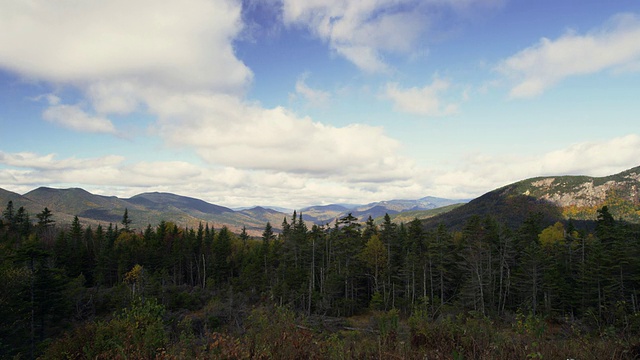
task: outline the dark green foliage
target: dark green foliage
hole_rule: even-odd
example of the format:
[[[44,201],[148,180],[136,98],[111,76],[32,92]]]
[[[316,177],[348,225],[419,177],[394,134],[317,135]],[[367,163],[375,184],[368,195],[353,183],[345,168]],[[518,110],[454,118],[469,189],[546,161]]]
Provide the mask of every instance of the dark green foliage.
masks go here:
[[[521,195],[522,193],[516,191],[516,184],[492,191],[477,198],[464,205],[443,214],[423,220],[423,222],[427,228],[435,228],[441,223],[445,224],[449,229],[462,229],[465,224],[472,216],[477,215],[481,217],[489,216],[501,223],[512,229],[517,229],[531,214],[536,213],[542,214],[542,220],[545,226],[547,226],[564,219],[561,209],[557,206],[546,201],[530,196]]]
[[[153,301],[142,302],[137,300],[130,306],[116,313],[112,320],[89,323],[78,328],[66,337],[53,344],[44,355],[44,359],[78,358],[97,359],[114,359],[118,358],[141,359],[150,359],[160,354],[168,339],[163,322],[164,308]]]
[[[472,216],[455,232],[443,224],[431,229],[416,219],[406,224],[394,224],[388,215],[379,227],[369,218],[363,226],[352,214],[341,218],[332,226],[307,226],[298,213],[283,221],[283,233],[276,234],[268,222],[260,239],[250,237],[245,230],[237,236],[224,226],[216,231],[206,223],[195,228],[181,228],[167,220],[138,232],[109,224],[108,228],[83,226],[77,216],[69,227],[59,227],[48,221],[51,212],[39,213],[37,226],[30,225],[29,214],[8,204],[3,214],[0,235],[0,358],[46,354],[47,358],[72,357],[110,358],[191,357],[212,358],[236,355],[242,357],[328,357],[344,351],[358,357],[449,357],[482,358],[571,357],[543,341],[553,320],[576,328],[564,331],[564,344],[575,351],[580,347],[573,339],[592,335],[604,349],[593,349],[594,354],[605,354],[612,338],[622,339],[615,346],[630,346],[640,338],[638,291],[640,287],[640,227],[615,219],[606,207],[599,210],[598,221],[591,227],[581,228],[573,222],[549,223],[548,212],[530,211],[515,227],[491,216]],[[369,318],[347,330],[330,326],[317,330],[322,336],[307,330],[316,325],[305,323],[318,316]],[[266,325],[279,330],[265,333]]]

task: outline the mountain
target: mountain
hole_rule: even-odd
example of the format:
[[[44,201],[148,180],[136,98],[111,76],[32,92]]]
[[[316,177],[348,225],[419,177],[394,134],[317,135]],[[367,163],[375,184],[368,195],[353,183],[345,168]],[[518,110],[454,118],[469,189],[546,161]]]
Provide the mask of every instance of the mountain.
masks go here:
[[[323,205],[307,207],[300,210],[305,221],[310,221],[314,223],[329,223],[340,217],[351,209],[342,205],[334,204],[330,205]]]
[[[617,174],[603,177],[575,176],[552,176],[527,179],[496,189],[468,202],[432,197],[426,197],[416,200],[390,200],[361,205],[335,204],[303,208],[300,213],[308,224],[328,224],[350,213],[363,222],[370,216],[378,221],[385,214],[389,214],[395,222],[407,222],[415,218],[423,219],[424,224],[429,227],[442,223],[453,228],[459,228],[473,215],[491,215],[509,225],[519,224],[533,212],[543,213],[544,221],[550,223],[569,218],[579,221],[592,221],[596,219],[598,209],[605,205],[616,219],[640,223],[640,166]],[[268,220],[277,231],[285,218],[289,219],[291,214],[264,207],[236,210],[208,203],[199,199],[168,193],[144,193],[125,199],[112,196],[96,195],[80,188],[62,189],[41,187],[22,195],[0,188],[0,205],[12,200],[16,209],[22,206],[34,217],[46,207],[53,212],[53,219],[59,223],[70,223],[76,214],[82,222],[90,224],[119,224],[126,208],[134,228],[143,229],[150,223],[153,227],[163,219],[181,226],[197,227],[201,222],[216,227],[226,226],[236,232],[245,227],[251,235],[260,235]]]
[[[408,223],[417,218],[417,219],[422,220],[431,218],[451,211],[456,208],[464,205],[464,203],[455,203],[457,204],[448,205],[432,209],[424,210],[410,210],[401,212],[390,216],[391,221],[395,223]],[[374,219],[374,224],[380,224],[384,222],[384,217],[379,217]]]
[[[120,224],[125,208],[132,223],[131,228],[142,229],[149,225],[155,226],[162,220],[170,221],[180,226],[196,227],[201,223],[206,223],[216,228],[226,226],[234,232],[239,232],[244,226],[248,233],[255,236],[260,236],[266,223],[270,221],[275,231],[279,230],[284,218],[290,219],[292,212],[284,212],[265,207],[256,207],[237,210],[209,203],[199,199],[169,193],[153,192],[139,194],[127,199],[110,196],[97,195],[80,188],[58,189],[46,187],[40,187],[23,195],[0,189],[0,204],[6,204],[9,200],[13,201],[15,209],[22,206],[34,217],[46,207],[53,212],[53,220],[60,224],[69,224],[76,215],[82,223],[92,225]],[[421,211],[456,202],[452,200],[430,197],[415,200],[393,200],[361,205],[337,204],[307,207],[299,212],[309,227],[314,224],[328,224],[339,218],[351,213],[363,222],[370,216],[374,218],[382,216],[386,213],[395,215],[408,211]],[[417,215],[426,217],[431,215]]]
[[[632,222],[640,222],[639,203],[640,205],[640,167],[636,167],[617,174],[603,177],[570,176],[550,177],[540,177],[522,181],[514,184],[512,192],[534,197],[540,199],[545,200],[562,208],[564,217],[585,220],[592,220],[596,218],[596,210],[606,205],[614,216]]]
[[[227,212],[234,212],[232,209],[208,203],[202,200],[189,197],[166,193],[152,192],[154,193],[145,193],[137,195],[126,200],[127,202],[140,205],[157,211],[173,211],[176,209],[187,213],[196,215],[203,214],[221,214]]]
[[[603,177],[575,176],[561,176],[539,177],[523,180],[489,192],[451,211],[422,221],[428,227],[433,227],[442,222],[450,228],[460,228],[473,215],[485,216],[490,214],[497,219],[509,225],[521,224],[530,213],[539,212],[543,214],[543,222],[550,224],[559,220],[594,221],[597,217],[597,210],[606,205],[615,218],[640,224],[640,167],[636,167],[617,174]]]
[[[453,200],[428,196],[417,200],[392,200],[376,202],[363,205],[352,205],[348,206],[335,204],[320,206],[314,206],[302,209],[303,219],[319,223],[330,223],[337,219],[345,216],[350,213],[363,222],[367,220],[369,216],[374,219],[381,217],[388,213],[392,218],[397,215],[409,211],[416,212],[419,218],[426,218],[434,215],[431,214],[421,214],[420,212],[467,202],[467,200]],[[414,219],[412,217],[409,221]]]
[[[13,202],[14,209],[18,209],[20,207],[24,207],[29,213],[34,214],[42,211],[43,207],[39,204],[20,194],[2,189],[0,187],[0,203],[2,207],[1,211],[4,211],[6,205],[9,201]]]
[[[245,222],[249,222],[246,216],[239,215],[231,209],[206,202],[198,199],[167,193],[145,193],[134,196],[128,199],[121,199],[117,197],[96,195],[79,188],[65,189],[57,189],[42,187],[26,193],[25,197],[40,205],[36,212],[40,212],[46,205],[53,213],[53,218],[58,222],[69,222],[76,214],[82,222],[92,224],[119,224],[126,208],[133,228],[142,229],[150,224],[154,226],[162,220],[172,221],[180,226],[196,227],[202,222],[215,227],[226,225],[233,231],[239,231]]]
[[[129,207],[130,215],[135,213],[135,208],[125,201],[114,196],[110,197],[92,194],[81,188],[59,189],[45,187],[41,187],[24,194],[25,197],[40,205],[39,212],[45,207],[52,211],[54,220],[61,222],[76,215],[86,222],[111,222],[116,223],[120,222],[125,209]]]
[[[260,207],[254,207],[254,208],[242,210],[239,213],[247,217],[247,228],[251,227],[258,230],[262,232],[267,222],[270,222],[275,229],[280,229],[280,226],[283,221],[285,217],[290,218],[292,214],[285,213],[268,208]]]

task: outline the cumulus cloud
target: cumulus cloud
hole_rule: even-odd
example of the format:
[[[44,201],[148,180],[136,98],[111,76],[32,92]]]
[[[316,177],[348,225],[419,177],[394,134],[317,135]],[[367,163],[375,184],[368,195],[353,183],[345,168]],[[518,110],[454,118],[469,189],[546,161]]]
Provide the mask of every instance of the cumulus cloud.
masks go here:
[[[297,80],[295,86],[295,94],[291,97],[295,98],[300,96],[306,100],[310,105],[314,106],[318,106],[325,105],[329,100],[331,96],[329,92],[316,89],[310,87],[305,83],[310,73],[303,73]]]
[[[458,110],[458,106],[453,103],[444,103],[442,99],[444,93],[448,91],[450,87],[450,82],[440,79],[436,79],[430,84],[428,84],[421,88],[414,87],[403,89],[396,83],[388,83],[383,96],[393,101],[395,109],[399,111],[420,115],[429,116],[443,116],[455,114]]]
[[[183,161],[158,161],[128,162],[122,157],[112,155],[95,158],[59,158],[55,154],[17,153],[0,152],[0,188],[23,193],[43,184],[56,187],[80,186],[95,193],[128,197],[147,191],[165,191],[198,198],[224,206],[277,205],[298,208],[318,203],[318,199],[323,199],[326,203],[369,202],[398,198],[417,198],[431,194],[451,198],[474,198],[494,189],[522,179],[543,175],[577,175],[606,176],[637,166],[640,155],[640,134],[629,135],[598,141],[577,143],[536,156],[475,154],[456,161],[452,168],[443,166],[429,170],[415,168],[405,169],[411,173],[407,178],[390,177],[385,179],[365,175],[377,168],[364,169],[361,177],[335,174],[320,178],[309,173],[235,168],[231,166],[199,166]]]
[[[87,96],[91,101],[95,110],[100,113],[107,114],[127,114],[137,110],[142,100],[139,92],[142,90],[139,85],[132,81],[123,80],[119,81],[100,81],[90,84],[87,88]]]
[[[172,94],[155,99],[158,103],[151,106],[158,111],[159,123],[158,132],[173,145],[193,147],[206,160],[213,164],[221,164],[234,167],[315,174],[322,177],[330,175],[353,173],[374,178],[380,176],[406,177],[413,163],[397,154],[401,144],[385,135],[382,128],[358,124],[337,127],[316,122],[307,117],[299,117],[282,107],[267,109],[255,104],[248,103],[231,96],[201,93],[197,94]]]
[[[463,14],[476,6],[495,6],[501,4],[500,0],[444,0],[423,1],[411,0],[381,0],[347,1],[340,0],[314,1],[283,0],[283,19],[286,25],[306,27],[313,35],[326,42],[332,50],[366,72],[389,72],[390,67],[384,58],[384,54],[393,53],[407,54],[415,52],[418,41],[436,21],[437,15],[443,9]]]
[[[613,17],[602,27],[588,32],[582,35],[572,30],[554,40],[543,38],[536,44],[502,61],[496,69],[515,82],[510,91],[510,96],[516,98],[537,96],[550,87],[568,77],[596,73],[605,70],[629,70],[638,69],[637,65],[640,60],[640,20],[636,14],[620,14]]]
[[[43,112],[43,119],[70,129],[82,132],[105,133],[115,134],[116,130],[111,121],[106,118],[97,116],[92,116],[88,114],[77,105],[66,105],[63,104],[51,106]]]
[[[540,176],[571,175],[605,176],[614,174],[639,165],[640,153],[640,134],[630,134],[623,136],[599,141],[583,142],[572,144],[564,148],[555,150],[536,156],[523,156],[516,154],[493,156],[482,154],[475,154],[459,160],[458,165],[454,168],[441,170],[431,173],[433,181],[432,189],[443,196],[457,197],[461,198],[478,196],[485,192],[523,179]]]
[[[294,113],[282,107],[267,108],[243,99],[243,93],[252,76],[251,71],[234,54],[233,41],[242,36],[243,28],[241,2],[229,0],[188,0],[178,3],[144,0],[133,3],[123,0],[96,3],[77,0],[67,0],[57,3],[42,1],[27,2],[11,0],[0,5],[0,67],[33,79],[69,86],[79,90],[84,97],[71,106],[58,97],[43,113],[43,119],[77,131],[87,132],[118,133],[108,116],[145,112],[156,119],[150,131],[171,146],[192,148],[208,165],[300,174],[322,178],[329,176],[351,177],[374,182],[383,179],[406,179],[413,165],[411,161],[398,155],[400,144],[386,135],[382,128],[356,124],[339,127],[328,125]],[[389,3],[354,3],[341,8],[337,2],[329,7],[338,6],[346,18],[330,30],[341,50],[353,47],[348,38],[369,46],[368,41],[375,41],[375,49],[408,50],[413,36],[418,16]],[[313,103],[323,103],[330,94],[307,86],[304,74],[296,84],[295,93]],[[301,14],[316,10],[301,3]]]
[[[203,88],[240,94],[252,76],[251,71],[234,54],[232,41],[242,29],[241,6],[236,0],[187,0],[179,2],[144,0],[138,1],[116,0],[105,2],[89,2],[80,0],[46,1],[31,1],[10,0],[2,2],[0,19],[0,66],[29,78],[53,82],[83,84],[99,81],[118,81],[132,78],[143,84],[186,89]]]
[[[331,48],[363,70],[371,72],[378,72],[388,70],[388,66],[382,58],[381,52],[408,52],[417,38],[424,29],[425,24],[419,12],[415,12],[419,3],[413,0],[399,1],[394,0],[345,2],[340,0],[303,2],[292,0],[283,0],[283,18],[286,24],[307,27],[317,37],[328,42]]]

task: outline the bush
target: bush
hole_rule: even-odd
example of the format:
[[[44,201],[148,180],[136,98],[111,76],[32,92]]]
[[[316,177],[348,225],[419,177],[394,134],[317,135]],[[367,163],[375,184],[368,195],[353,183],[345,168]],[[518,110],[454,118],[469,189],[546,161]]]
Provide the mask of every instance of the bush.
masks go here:
[[[163,320],[164,308],[154,300],[143,301],[137,300],[131,306],[118,313],[109,321],[93,323],[88,323],[77,328],[72,332],[51,345],[43,357],[45,359],[75,359],[79,358],[102,359],[148,359],[153,358],[163,350],[167,343],[167,336],[165,332]]]

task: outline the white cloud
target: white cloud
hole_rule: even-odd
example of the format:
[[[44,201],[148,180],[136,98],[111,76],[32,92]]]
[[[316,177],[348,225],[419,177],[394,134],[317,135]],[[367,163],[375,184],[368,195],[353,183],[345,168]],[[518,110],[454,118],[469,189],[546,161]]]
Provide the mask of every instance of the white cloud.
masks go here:
[[[564,148],[555,150],[536,156],[521,156],[517,154],[494,156],[478,154],[459,160],[454,168],[442,169],[431,173],[433,184],[430,190],[441,196],[459,198],[479,196],[483,193],[514,182],[528,178],[540,176],[578,175],[599,176],[605,176],[614,174],[640,165],[640,134],[630,134],[624,136],[598,141],[575,143]]]
[[[406,172],[412,165],[410,161],[397,155],[400,145],[397,141],[386,136],[382,128],[358,124],[337,127],[316,122],[307,117],[299,117],[282,107],[265,109],[255,104],[247,103],[231,96],[201,93],[193,94],[170,95],[155,98],[150,104],[161,120],[157,132],[171,144],[192,147],[209,163],[236,167],[313,174],[320,177],[341,174],[356,173],[361,177],[386,177],[405,178],[410,175]]]
[[[46,120],[76,131],[85,132],[106,133],[115,134],[116,130],[111,121],[103,117],[89,115],[77,105],[55,105],[51,106],[43,112],[43,118]]]
[[[409,0],[367,0],[359,1],[325,0],[302,1],[294,0],[283,0],[283,19],[286,25],[308,28],[314,36],[328,43],[330,48],[366,72],[385,72],[391,70],[383,55],[389,53],[411,54],[422,50],[417,48],[418,42],[437,20],[438,15],[444,9],[460,14],[468,14],[470,9],[485,6],[493,7],[501,4],[501,0],[431,0],[427,1]]]
[[[317,203],[320,198],[330,202],[377,201],[381,198],[394,198],[409,191],[417,197],[423,196],[419,185],[409,180],[391,180],[387,182],[371,182],[366,179],[344,178],[337,176],[318,178],[308,174],[211,166],[199,166],[183,161],[125,162],[123,158],[116,156],[78,159],[74,158],[59,159],[55,154],[41,155],[33,153],[0,153],[0,188],[23,193],[43,184],[54,187],[65,188],[78,186],[98,194],[129,197],[141,192],[160,191],[195,197],[224,206],[277,205],[298,208]]]
[[[87,90],[87,94],[97,112],[101,113],[126,114],[133,112],[139,107],[141,101],[139,91],[139,85],[127,80],[123,81],[95,82],[88,86]]]
[[[637,64],[640,60],[640,19],[635,14],[621,14],[613,17],[602,27],[581,35],[571,31],[554,40],[542,38],[539,43],[523,50],[501,62],[496,69],[515,82],[510,92],[510,96],[516,98],[535,96],[568,77],[596,73],[605,70],[627,70],[637,68]]]
[[[98,164],[105,166],[112,166],[120,164],[124,161],[123,157],[113,155],[91,159],[84,159],[70,158],[62,160],[56,160],[57,154],[40,155],[32,152],[8,153],[0,151],[0,163],[8,166],[26,168],[30,168],[43,171],[66,171],[89,168]]]
[[[318,203],[320,198],[326,203],[354,202],[360,203],[399,198],[418,198],[428,195],[434,195],[451,198],[473,198],[510,183],[535,176],[574,175],[607,176],[637,166],[640,158],[640,135],[631,134],[600,141],[578,143],[536,156],[521,156],[517,154],[494,156],[478,154],[457,160],[454,167],[433,167],[429,170],[414,168],[405,169],[411,176],[406,178],[391,177],[384,179],[365,175],[376,169],[375,165],[368,169],[364,167],[362,177],[340,174],[319,177],[309,173],[234,168],[230,166],[201,166],[182,161],[126,162],[120,156],[108,156],[96,158],[72,158],[60,159],[54,154],[42,155],[31,153],[0,153],[0,188],[23,193],[43,184],[55,187],[80,186],[94,193],[127,197],[146,191],[164,191],[198,198],[224,206],[272,205],[299,208]]]
[[[382,128],[356,124],[340,127],[328,125],[295,114],[282,107],[268,108],[243,100],[242,93],[252,76],[251,72],[234,54],[232,42],[242,34],[241,2],[229,0],[188,0],[178,3],[144,0],[133,3],[123,0],[96,3],[77,0],[64,0],[60,2],[9,0],[0,6],[0,67],[37,80],[58,83],[78,89],[85,98],[73,102],[79,105],[67,105],[58,97],[42,115],[47,120],[77,131],[118,134],[108,114],[127,114],[144,111],[157,118],[150,130],[170,145],[190,148],[212,166],[305,174],[317,177],[332,176],[354,177],[360,180],[406,179],[413,164],[398,154],[400,143],[386,136]],[[369,31],[382,31],[375,34],[376,49],[407,50],[414,33],[409,28],[415,25],[411,12],[398,10],[390,3],[363,2],[345,6],[346,18],[363,20],[357,25],[343,20],[332,32],[340,49],[353,46],[340,40],[349,37],[361,43],[370,41]],[[296,85],[297,93],[312,102],[325,102],[330,94],[306,86],[304,75]],[[386,37],[394,28],[392,39]],[[364,21],[363,16],[377,19]]]
[[[34,79],[78,85],[135,79],[139,84],[180,89],[205,89],[241,94],[252,76],[251,71],[235,57],[232,42],[242,29],[241,3],[231,0],[187,0],[178,2],[146,0],[135,1],[117,0],[97,2],[79,0],[41,1],[6,0],[0,6],[0,67]]]
[[[327,104],[331,97],[331,95],[329,92],[311,88],[305,83],[309,75],[308,73],[304,73],[297,79],[295,87],[295,93],[293,97],[301,96],[309,103],[313,106],[321,106]]]
[[[394,0],[383,0],[353,1],[349,2],[337,0],[327,1],[306,1],[284,0],[283,17],[286,24],[307,27],[316,36],[323,40],[328,42],[331,48],[363,70],[371,72],[378,72],[388,70],[388,66],[382,59],[381,52],[409,52],[416,39],[424,29],[425,25],[424,20],[419,12],[415,11],[418,6],[418,2],[411,0],[400,1]]]
[[[450,82],[440,79],[436,79],[430,84],[426,85],[422,88],[414,87],[403,89],[396,83],[388,83],[383,96],[393,101],[396,110],[409,113],[427,116],[445,116],[454,114],[458,112],[458,108],[457,104],[451,103],[444,103],[442,97],[450,88]]]

